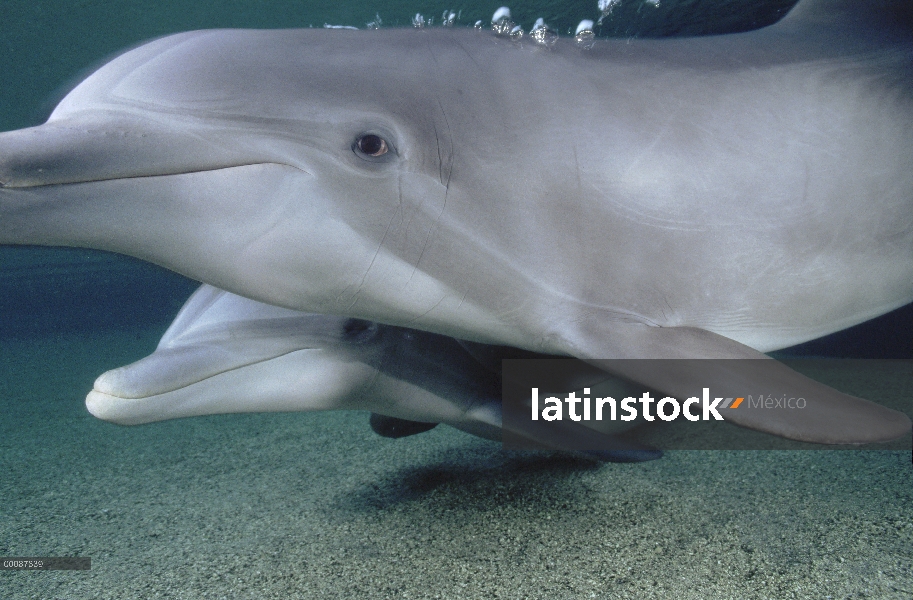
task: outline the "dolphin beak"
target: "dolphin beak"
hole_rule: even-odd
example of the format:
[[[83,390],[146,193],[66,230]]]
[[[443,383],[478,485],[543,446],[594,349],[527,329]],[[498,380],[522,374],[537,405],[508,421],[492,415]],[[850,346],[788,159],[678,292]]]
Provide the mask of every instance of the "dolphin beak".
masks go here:
[[[94,113],[50,121],[44,125],[0,134],[0,188],[21,188],[191,173],[276,161],[229,138],[231,133],[209,127],[178,122],[162,123],[149,118],[127,115],[113,116],[106,110],[102,115]]]
[[[135,114],[113,110],[85,110],[32,128],[0,133],[0,244],[26,244],[96,248],[131,255],[199,279],[218,279],[214,271],[226,266],[224,258],[252,243],[249,224],[255,224],[253,238],[270,230],[272,213],[263,209],[265,199],[282,198],[287,189],[302,189],[314,178],[291,158],[291,147],[268,143],[262,133],[209,120],[181,118],[150,112]],[[188,253],[211,259],[197,270],[186,270]],[[233,198],[260,199],[239,207]]]
[[[171,352],[157,352],[131,365],[110,371],[100,376],[86,399],[86,407],[94,417],[122,425],[135,425],[170,419],[226,413],[310,411],[365,408],[355,403],[349,404],[359,386],[375,372],[367,365],[350,362],[334,353],[316,349],[302,349],[257,361],[244,361],[223,352],[208,352],[205,347],[183,349],[183,357]],[[183,364],[175,359],[188,359],[190,364]]]

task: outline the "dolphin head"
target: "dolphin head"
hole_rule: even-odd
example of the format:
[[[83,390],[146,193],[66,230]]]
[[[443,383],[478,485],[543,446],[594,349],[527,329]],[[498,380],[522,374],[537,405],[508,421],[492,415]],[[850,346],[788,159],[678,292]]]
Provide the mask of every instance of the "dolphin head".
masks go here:
[[[100,375],[85,403],[94,416],[121,424],[138,424],[173,418],[220,413],[306,411],[345,409],[369,410],[392,417],[490,430],[486,437],[496,438],[500,420],[500,390],[495,376],[467,354],[455,340],[432,334],[343,317],[303,313],[246,299],[204,284],[187,302],[152,354],[134,363]]]
[[[98,70],[66,96],[44,125],[0,136],[0,183],[3,187],[0,235],[5,242],[95,247],[130,254],[229,290],[280,305],[331,314],[369,314],[374,319],[398,321],[425,313],[446,293],[442,284],[415,267],[436,229],[443,207],[458,193],[451,185],[455,126],[442,101],[473,93],[471,76],[448,81],[446,63],[460,47],[458,40],[431,48],[423,32],[203,31],[170,36],[129,51]],[[477,139],[476,151],[485,153],[484,140]]]
[[[457,340],[430,333],[340,317],[304,313],[251,301],[204,284],[191,296],[152,354],[134,363],[100,375],[86,400],[87,409],[96,417],[127,426],[175,418],[228,413],[359,409],[372,411],[372,428],[388,437],[399,437],[403,434],[385,430],[385,425],[406,426],[408,434],[426,430],[441,422],[480,437],[500,441],[502,424],[500,362],[494,371],[482,366]],[[512,434],[531,441],[546,439],[548,448],[578,452],[602,460],[629,462],[659,458],[661,452],[614,438],[614,434],[632,426],[591,428],[572,423],[544,438],[537,428],[507,424]],[[607,376],[583,364],[570,373],[602,385]],[[482,348],[482,352],[496,353],[500,349]]]

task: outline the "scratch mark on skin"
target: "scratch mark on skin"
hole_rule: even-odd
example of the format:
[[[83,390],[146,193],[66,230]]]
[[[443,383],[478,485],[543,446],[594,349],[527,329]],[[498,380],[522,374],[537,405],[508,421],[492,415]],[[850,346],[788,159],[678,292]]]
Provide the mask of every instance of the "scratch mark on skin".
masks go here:
[[[468,291],[464,291],[462,295],[456,308],[458,309],[461,308],[468,295]]]
[[[399,202],[390,219],[385,229],[384,233],[373,254],[371,261],[361,277],[351,301],[347,309],[351,310],[357,302],[359,294],[368,276],[380,253],[398,215],[402,213],[402,190],[401,181],[397,180],[399,192]],[[341,293],[337,298],[337,302],[342,295]]]
[[[443,159],[440,148],[440,141],[438,138],[438,152],[440,164],[441,176],[441,182],[449,191],[449,184],[452,176],[454,157],[454,151],[452,131],[446,112],[439,98],[438,104],[446,126],[446,133],[449,146],[447,165],[446,169],[447,175],[447,181],[443,182],[443,174],[444,168],[443,163]],[[437,128],[435,131],[437,136]]]
[[[660,309],[663,316],[664,322],[668,324],[670,321],[670,316],[675,314],[675,312],[668,300],[666,296],[662,296],[662,299],[665,306],[669,310],[669,314],[667,316],[665,308]]]
[[[578,190],[582,192],[583,188],[580,173],[580,168],[578,156],[576,143],[575,142],[572,148],[573,150],[574,159],[576,170],[577,184]]]
[[[436,141],[436,145],[438,157],[439,171],[439,180],[443,186],[444,184],[444,160],[442,155],[439,132],[437,127],[435,123],[434,130]]]
[[[647,156],[652,152],[666,135],[670,127],[671,121],[671,116],[661,127],[654,137],[649,143],[645,144],[637,154],[631,158],[627,167],[622,175],[624,178],[628,178],[631,173],[643,160]]]
[[[477,68],[481,69],[481,66],[473,54],[468,51],[462,42],[458,40],[457,45],[466,55],[470,60]]]
[[[452,168],[454,157],[452,134],[451,127],[442,103],[438,100],[439,107],[446,127],[446,135],[449,142],[449,152],[446,171],[447,177],[445,182],[443,177],[444,169],[444,159],[441,150],[437,127],[435,125],[435,133],[437,141],[439,164],[439,176],[441,183],[444,187],[444,195],[441,207],[426,235],[422,245],[422,249],[414,265],[407,284],[411,281],[417,271],[430,242],[440,225],[441,219],[446,209],[449,193],[450,182],[452,175]]]
[[[408,322],[408,325],[416,325],[419,321],[425,317],[438,307],[446,298],[446,296],[443,296],[430,308],[426,311]]]
[[[433,48],[430,37],[425,38],[427,48],[435,64],[435,67],[439,68],[440,66]]]

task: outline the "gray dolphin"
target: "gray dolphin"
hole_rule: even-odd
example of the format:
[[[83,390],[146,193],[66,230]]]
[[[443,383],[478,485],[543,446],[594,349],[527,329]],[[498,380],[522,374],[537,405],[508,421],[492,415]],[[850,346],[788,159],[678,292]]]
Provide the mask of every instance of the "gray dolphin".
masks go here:
[[[337,410],[370,410],[373,429],[388,437],[399,437],[428,430],[440,422],[490,440],[501,440],[502,422],[500,377],[473,358],[456,340],[435,334],[342,317],[304,313],[249,300],[204,284],[190,297],[152,354],[134,363],[102,374],[85,400],[87,408],[96,417],[126,426],[184,417],[226,413]],[[553,449],[574,452],[582,436],[591,450],[583,453],[602,460],[629,462],[659,458],[661,452],[613,437],[610,433],[568,422],[544,435],[532,422],[511,433],[534,442],[549,440]]]
[[[479,343],[582,358],[767,358],[761,353],[822,336],[913,301],[913,42],[910,9],[903,1],[804,1],[779,24],[750,33],[689,39],[600,41],[588,48],[564,39],[551,48],[467,30],[379,30],[201,31],[170,36],[129,51],[97,71],[72,91],[41,127],[0,134],[0,243],[89,246],[135,255],[240,295],[277,306],[412,328]],[[729,419],[749,427],[806,441],[860,443],[894,438],[911,430],[907,416],[823,387],[783,367],[776,378],[816,394],[822,401],[786,423],[748,410]],[[695,373],[619,366],[619,373],[681,398],[700,380],[734,396],[759,382],[745,374],[735,376],[717,360]]]

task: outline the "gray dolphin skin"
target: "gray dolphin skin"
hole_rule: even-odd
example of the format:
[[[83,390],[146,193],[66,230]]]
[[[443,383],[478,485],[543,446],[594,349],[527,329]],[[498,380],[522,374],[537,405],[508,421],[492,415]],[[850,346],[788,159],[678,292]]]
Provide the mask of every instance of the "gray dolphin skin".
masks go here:
[[[456,340],[435,334],[341,317],[306,313],[259,303],[204,285],[191,296],[150,357],[100,375],[85,403],[95,417],[127,426],[175,418],[224,413],[335,410],[370,410],[374,428],[390,438],[426,431],[441,422],[485,439],[501,440],[502,427],[500,379],[471,356]],[[616,439],[609,433],[569,422],[545,436],[531,423],[511,432],[530,441],[551,440],[553,449],[574,452],[582,436],[595,451],[583,453],[596,459],[631,463],[660,457],[659,451]]]
[[[131,50],[102,67],[69,93],[42,126],[0,134],[0,243],[79,246],[116,251],[150,261],[239,296],[275,307],[428,332],[477,344],[513,347],[537,353],[595,359],[724,358],[769,359],[763,354],[848,327],[913,302],[913,20],[908,2],[804,0],[778,24],[748,33],[685,39],[596,41],[589,49],[562,38],[553,48],[463,29],[200,31],[169,36]],[[775,378],[822,400],[787,421],[768,418],[763,411],[739,411],[727,420],[756,430],[817,443],[863,443],[893,439],[911,431],[908,416],[818,384],[783,366]],[[760,382],[710,359],[698,373],[621,366],[616,373],[677,397],[686,397],[696,380],[711,382],[718,394],[737,396]],[[448,421],[432,406],[404,412],[411,421]],[[253,395],[260,389],[254,370],[235,369]],[[331,359],[309,365],[330,379],[338,372]],[[179,382],[180,361],[155,367]],[[332,408],[358,402],[337,392]]]

